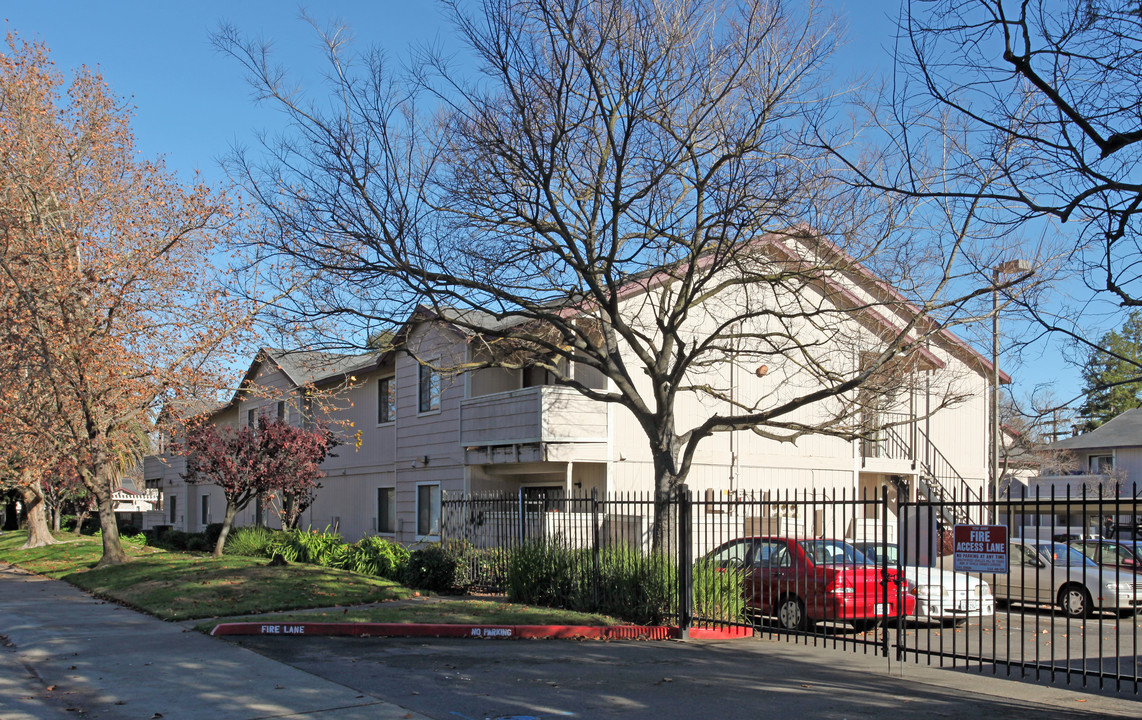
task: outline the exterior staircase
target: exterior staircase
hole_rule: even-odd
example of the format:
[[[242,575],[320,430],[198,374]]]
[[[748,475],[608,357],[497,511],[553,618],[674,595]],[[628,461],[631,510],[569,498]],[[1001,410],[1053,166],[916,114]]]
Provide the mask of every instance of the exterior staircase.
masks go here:
[[[897,426],[888,426],[881,429],[882,439],[879,444],[885,449],[881,456],[895,459],[910,459],[918,479],[917,488],[917,498],[937,505],[942,520],[948,525],[983,522],[984,509],[981,497],[970,486],[919,425],[914,425],[915,445],[919,447],[919,452],[914,452],[914,444],[900,433]],[[901,491],[907,492],[907,482],[902,478],[894,478],[894,482]]]

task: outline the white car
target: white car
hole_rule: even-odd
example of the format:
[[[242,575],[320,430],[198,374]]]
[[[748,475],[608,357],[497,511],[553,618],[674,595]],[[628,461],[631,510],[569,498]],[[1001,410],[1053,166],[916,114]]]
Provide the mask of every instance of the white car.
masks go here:
[[[914,616],[918,619],[940,621],[951,620],[957,624],[964,622],[970,617],[982,617],[995,615],[995,599],[988,584],[980,578],[935,567],[905,565],[902,569],[908,590],[916,599]],[[895,566],[898,560],[898,549],[896,545],[870,542],[855,544],[870,562],[879,565]]]

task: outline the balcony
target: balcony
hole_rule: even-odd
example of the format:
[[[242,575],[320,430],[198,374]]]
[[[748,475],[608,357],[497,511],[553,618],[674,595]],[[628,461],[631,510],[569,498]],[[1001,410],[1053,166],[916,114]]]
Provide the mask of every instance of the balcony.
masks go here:
[[[466,399],[462,401],[460,409],[460,441],[469,463],[552,461],[599,461],[605,459],[605,449],[608,435],[608,414],[606,405],[586,398],[571,388],[555,386],[538,386]]]
[[[112,495],[113,505],[117,512],[145,512],[157,508],[160,501],[158,489],[147,489],[143,491],[115,490]]]

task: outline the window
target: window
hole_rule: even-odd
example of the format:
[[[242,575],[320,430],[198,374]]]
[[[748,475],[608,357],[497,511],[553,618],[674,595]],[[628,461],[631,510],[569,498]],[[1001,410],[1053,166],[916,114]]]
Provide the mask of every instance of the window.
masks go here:
[[[1019,544],[1012,544],[1010,548],[1010,564],[1021,566],[1039,566],[1046,559],[1039,555],[1037,551],[1030,547]]]
[[[1095,456],[1091,455],[1089,459],[1089,469],[1092,474],[1109,474],[1113,472],[1114,468],[1114,459],[1112,455],[1101,455]]]
[[[377,532],[382,533],[396,533],[396,525],[395,488],[378,488],[378,501]]]
[[[148,490],[157,490],[156,499],[153,509],[159,511],[164,511],[164,496],[161,491],[162,487],[162,479],[160,478],[153,479],[145,480],[145,488]]]
[[[288,407],[286,402],[282,401],[278,401],[276,405],[276,415],[277,419],[283,422],[288,422]]]
[[[425,484],[417,486],[417,534],[422,536],[427,535],[438,535],[440,530],[441,497],[439,484]]]
[[[394,378],[379,378],[377,386],[377,424],[383,424],[394,422],[395,418],[395,387]]]
[[[257,413],[257,409],[250,409],[247,413],[247,425],[252,429],[256,428]]]
[[[759,567],[785,567],[791,565],[791,560],[789,551],[785,543],[778,541],[760,541],[756,547],[756,553],[753,562],[754,566]]]
[[[209,514],[209,496],[204,494],[201,498],[201,525],[205,526],[205,525],[209,524],[210,519]]]
[[[709,558],[717,567],[739,567],[744,566],[749,545],[743,541],[735,541],[712,554]]]
[[[418,389],[418,411],[423,413],[438,410],[440,406],[440,400],[441,384],[439,372],[427,364],[421,364],[419,368]]]
[[[172,494],[169,498],[168,504],[169,508],[169,523],[173,525],[177,522],[177,496]]]

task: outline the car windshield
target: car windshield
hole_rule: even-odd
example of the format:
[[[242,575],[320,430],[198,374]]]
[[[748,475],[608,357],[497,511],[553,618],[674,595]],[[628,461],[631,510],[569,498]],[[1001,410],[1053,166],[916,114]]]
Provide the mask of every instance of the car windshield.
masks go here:
[[[847,543],[833,540],[808,540],[801,543],[804,550],[809,559],[815,564],[839,564],[843,563],[860,564],[865,564],[869,562],[863,554]]]
[[[1097,567],[1096,563],[1077,549],[1063,543],[1047,543],[1038,545],[1039,552],[1046,556],[1053,564],[1074,567],[1082,566]]]

